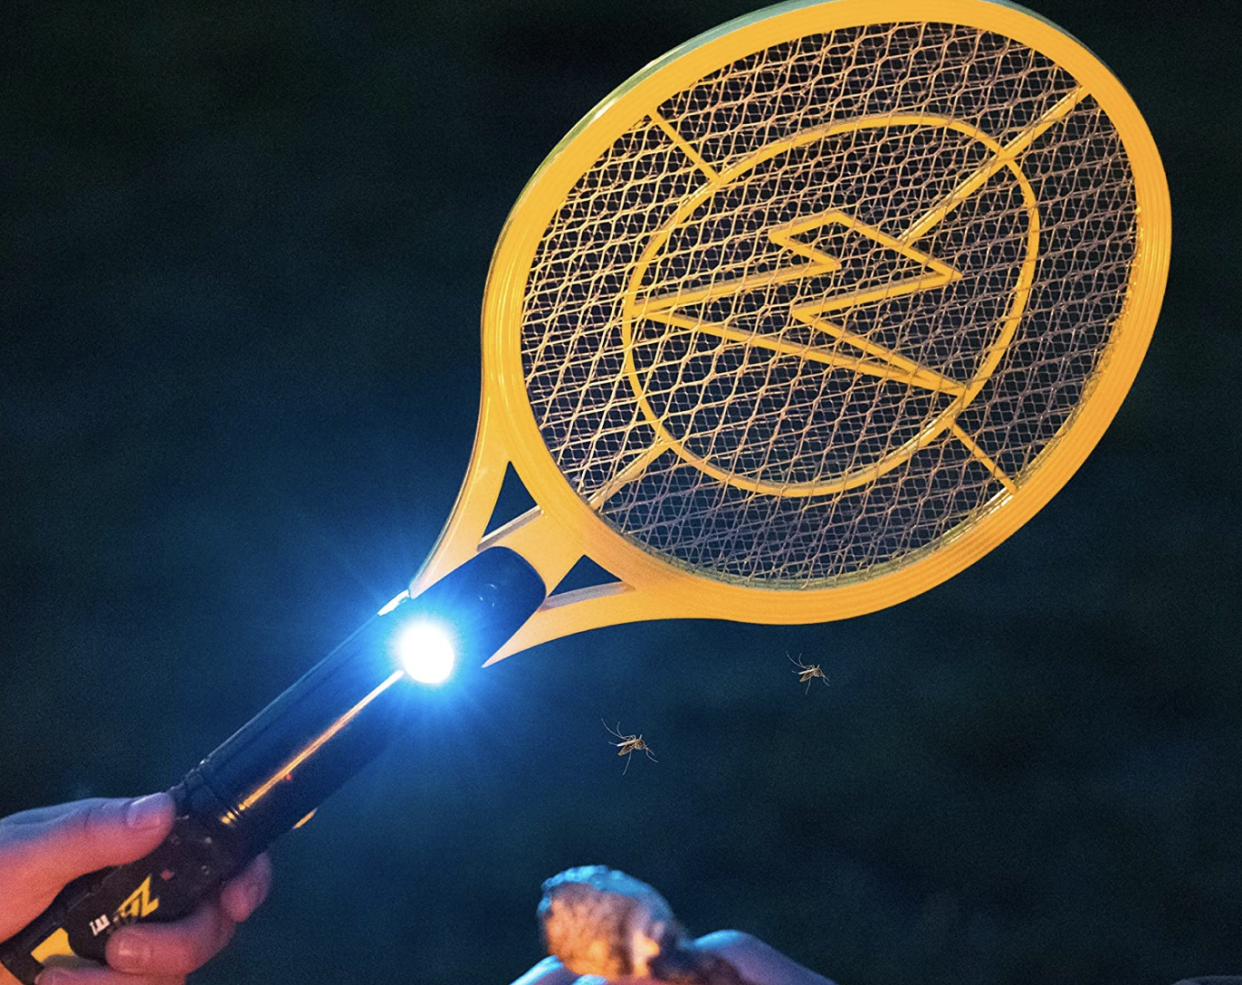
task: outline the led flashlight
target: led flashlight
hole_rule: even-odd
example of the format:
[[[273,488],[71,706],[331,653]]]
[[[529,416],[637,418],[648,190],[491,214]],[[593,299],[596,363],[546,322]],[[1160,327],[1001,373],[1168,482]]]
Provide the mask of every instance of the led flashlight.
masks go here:
[[[150,855],[134,863],[89,874],[71,882],[36,920],[0,946],[0,961],[23,985],[31,985],[45,966],[104,960],[107,938],[118,928],[136,920],[171,921],[187,915],[275,839],[305,819],[327,797],[383,749],[431,687],[444,684],[459,667],[478,666],[500,648],[542,604],[547,590],[535,570],[513,551],[498,546],[482,552],[413,599],[404,597],[365,624],[192,770],[171,792],[178,810],[172,834]]]
[[[456,654],[450,633],[443,625],[432,619],[420,619],[412,621],[397,633],[393,645],[393,651],[401,666],[411,678],[420,683],[432,686],[442,685],[451,677],[456,665]]]

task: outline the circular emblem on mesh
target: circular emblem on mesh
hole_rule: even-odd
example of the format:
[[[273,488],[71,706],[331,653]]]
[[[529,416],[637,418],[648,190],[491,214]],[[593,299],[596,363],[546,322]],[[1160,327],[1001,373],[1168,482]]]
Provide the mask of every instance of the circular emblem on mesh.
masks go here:
[[[949,118],[883,116],[850,121],[776,142],[728,169],[692,194],[650,242],[632,276],[621,329],[628,379],[658,442],[721,482],[780,496],[822,495],[860,486],[901,465],[951,427],[957,414],[974,399],[1007,350],[1028,295],[1038,247],[1038,213],[1032,187],[1008,150],[992,138]],[[936,249],[934,230],[969,198],[963,190],[948,198],[933,174],[959,177],[961,190],[977,184],[1001,160],[1008,172],[992,191],[1019,205],[995,210],[995,240],[1005,247],[959,270],[915,246]],[[902,225],[889,204],[865,192],[871,177],[913,162],[918,161],[919,210]],[[863,194],[845,210],[832,201],[862,189]],[[961,262],[961,251],[949,235],[944,246]]]

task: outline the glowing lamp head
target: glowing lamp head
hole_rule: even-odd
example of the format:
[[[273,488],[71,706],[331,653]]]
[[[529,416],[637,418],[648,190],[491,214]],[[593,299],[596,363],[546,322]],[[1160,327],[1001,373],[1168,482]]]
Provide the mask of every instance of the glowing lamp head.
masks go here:
[[[420,619],[401,629],[394,642],[395,655],[402,667],[414,680],[427,685],[440,685],[447,681],[455,668],[456,656],[451,638],[443,627],[429,620]]]

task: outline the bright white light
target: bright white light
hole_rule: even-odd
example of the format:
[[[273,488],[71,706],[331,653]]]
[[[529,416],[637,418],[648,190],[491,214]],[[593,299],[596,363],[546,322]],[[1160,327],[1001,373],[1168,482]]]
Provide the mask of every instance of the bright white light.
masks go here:
[[[456,657],[452,642],[445,630],[433,622],[421,620],[409,625],[400,632],[395,641],[395,653],[404,670],[415,680],[428,685],[438,685],[447,681],[454,669]]]

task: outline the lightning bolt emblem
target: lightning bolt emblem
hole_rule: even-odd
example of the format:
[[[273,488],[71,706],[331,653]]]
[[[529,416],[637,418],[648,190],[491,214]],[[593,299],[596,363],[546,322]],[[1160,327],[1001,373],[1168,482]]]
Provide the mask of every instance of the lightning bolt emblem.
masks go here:
[[[668,451],[712,478],[736,488],[785,497],[832,495],[865,485],[900,466],[947,432],[1011,494],[1018,485],[956,419],[986,384],[1015,338],[1035,276],[1040,246],[1039,196],[1020,164],[1022,155],[1040,136],[1068,116],[1088,93],[1076,86],[1005,142],[964,121],[919,111],[845,120],[788,135],[719,170],[659,112],[648,113],[652,123],[703,179],[651,238],[629,277],[620,335],[624,371],[643,417],[656,432],[652,443],[588,495],[596,509]],[[875,459],[868,452],[835,473],[831,468],[805,481],[792,481],[765,462],[718,461],[711,440],[691,445],[681,430],[692,425],[693,411],[677,411],[667,398],[685,384],[680,372],[660,380],[635,357],[642,350],[658,361],[664,338],[635,330],[640,323],[663,325],[694,337],[708,336],[889,383],[920,389],[936,398],[916,432]],[[726,189],[743,186],[751,174],[782,155],[851,133],[881,130],[898,135],[928,128],[956,134],[981,146],[984,153],[978,163],[894,237],[837,208],[752,229],[738,205],[709,206]],[[915,320],[875,315],[885,302],[945,288],[965,279],[960,271],[915,247],[937,226],[1004,171],[1019,197],[1013,233],[1019,252],[1006,308],[988,319],[994,333],[962,380],[919,360],[918,341],[901,331]],[[741,276],[728,276],[742,262],[748,267]],[[654,379],[660,390],[647,390]]]
[[[959,271],[919,250],[902,238],[892,237],[837,210],[830,210],[767,230],[766,237],[773,246],[793,252],[801,261],[775,269],[717,281],[704,288],[648,297],[637,305],[635,315],[668,325],[886,380],[957,396],[964,394],[969,384],[951,378],[861,334],[856,334],[828,316],[835,312],[943,287],[961,278]],[[901,258],[906,269],[914,268],[914,274],[888,279],[879,284],[855,286],[812,302],[791,303],[789,318],[835,340],[829,344],[803,343],[777,334],[736,327],[727,321],[710,321],[687,310],[729,296],[837,273],[842,270],[842,261],[805,241],[806,235],[828,228],[835,239],[857,242],[859,237]]]

